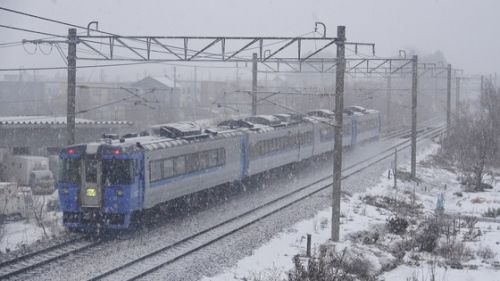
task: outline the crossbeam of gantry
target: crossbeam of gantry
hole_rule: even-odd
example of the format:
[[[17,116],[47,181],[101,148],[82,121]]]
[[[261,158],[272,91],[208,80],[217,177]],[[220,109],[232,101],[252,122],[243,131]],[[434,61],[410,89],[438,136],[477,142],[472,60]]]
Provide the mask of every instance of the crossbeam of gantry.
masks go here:
[[[247,62],[252,61],[251,53],[258,53],[257,59],[259,63],[274,62],[279,59],[292,60],[298,62],[306,62],[318,56],[324,55],[327,51],[331,54],[339,40],[334,37],[256,37],[198,36],[125,36],[103,35],[78,36],[78,42],[86,50],[85,55],[79,55],[78,60],[97,60],[156,61],[160,62],[171,61],[196,61],[211,62],[240,61]],[[370,43],[345,42],[346,45],[363,46],[369,46],[374,54],[374,44]],[[309,47],[312,43],[314,48]]]

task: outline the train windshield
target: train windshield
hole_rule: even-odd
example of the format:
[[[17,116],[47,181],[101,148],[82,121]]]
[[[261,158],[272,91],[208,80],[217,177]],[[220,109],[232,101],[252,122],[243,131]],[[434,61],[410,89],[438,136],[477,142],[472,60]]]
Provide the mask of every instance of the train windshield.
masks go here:
[[[80,171],[81,163],[81,159],[77,159],[70,158],[66,159],[62,159],[60,167],[60,174],[59,178],[61,182],[78,184],[81,182]]]
[[[85,163],[85,174],[86,182],[91,183],[96,183],[97,181],[97,176],[98,170],[97,168],[98,160],[86,160]]]
[[[114,159],[110,160],[102,160],[102,184],[106,186],[110,185],[121,184],[128,184],[132,183],[133,179],[133,160]]]

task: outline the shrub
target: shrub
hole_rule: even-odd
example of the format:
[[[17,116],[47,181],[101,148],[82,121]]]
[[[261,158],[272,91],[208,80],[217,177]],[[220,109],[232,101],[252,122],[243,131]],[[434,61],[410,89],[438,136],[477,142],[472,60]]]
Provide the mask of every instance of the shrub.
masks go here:
[[[365,280],[373,280],[374,268],[371,262],[362,255],[354,254],[345,249],[341,252],[337,252],[334,248],[330,250],[323,246],[321,246],[319,256],[309,259],[307,268],[303,266],[299,257],[295,256],[293,260],[295,265],[293,270],[288,275],[288,281],[317,281],[340,280],[344,281]]]
[[[405,218],[397,217],[389,217],[387,221],[387,227],[389,232],[391,233],[400,235],[406,233],[407,228],[409,224],[407,220]]]
[[[496,253],[492,251],[489,247],[480,247],[476,252],[477,256],[478,256],[483,260],[490,260],[495,258],[496,257]]]
[[[422,223],[420,230],[416,235],[415,240],[419,250],[420,251],[432,252],[436,248],[441,232],[441,226],[438,220],[434,219],[430,219]]]
[[[484,214],[483,212],[483,217],[488,217],[497,218],[495,217],[500,216],[500,208],[488,208],[488,209]]]
[[[448,260],[451,263],[460,263],[474,258],[474,252],[470,248],[466,247],[463,242],[455,241],[451,241],[451,242],[440,245],[436,250],[437,253]]]

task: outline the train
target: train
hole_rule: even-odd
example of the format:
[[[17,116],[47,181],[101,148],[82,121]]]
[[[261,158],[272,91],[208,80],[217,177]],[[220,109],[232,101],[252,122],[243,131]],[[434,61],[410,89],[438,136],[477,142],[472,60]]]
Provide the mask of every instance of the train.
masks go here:
[[[334,138],[334,112],[323,109],[301,114],[289,113],[270,115],[260,115],[239,119],[225,120],[211,127],[203,128],[191,122],[181,122],[155,125],[150,127],[148,132],[125,135],[121,137],[109,136],[95,142],[73,145],[63,148],[60,153],[60,172],[56,186],[63,215],[63,225],[70,230],[90,230],[96,227],[112,230],[129,228],[134,215],[148,210],[166,202],[231,182],[238,182],[273,169],[332,151]],[[343,146],[352,147],[362,142],[379,138],[381,127],[381,119],[378,111],[357,106],[345,107],[343,126]]]

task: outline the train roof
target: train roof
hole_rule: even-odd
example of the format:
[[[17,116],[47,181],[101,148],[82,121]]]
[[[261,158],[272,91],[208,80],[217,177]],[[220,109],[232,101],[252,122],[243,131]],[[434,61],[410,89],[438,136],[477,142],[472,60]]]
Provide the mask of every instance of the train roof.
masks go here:
[[[150,127],[150,135],[144,135],[143,133],[131,134],[118,138],[106,136],[98,142],[88,143],[87,146],[91,151],[96,150],[99,145],[106,145],[123,148],[126,151],[131,151],[144,150],[149,151],[177,146],[207,140],[236,137],[248,133],[264,133],[274,131],[286,126],[302,124],[316,124],[334,121],[326,116],[333,116],[334,112],[326,109],[319,109],[321,110],[311,111],[306,115],[285,113],[272,115],[259,115],[237,120],[231,119],[220,122],[217,126],[204,128],[194,122],[182,122],[161,124],[155,125]],[[372,110],[364,109],[365,113],[377,112],[376,110]],[[364,108],[360,107],[356,107],[357,111]]]
[[[271,126],[271,127],[283,125],[281,120],[275,116],[271,115],[257,115],[255,116],[251,116],[244,119],[246,121],[254,124],[258,124],[267,126]]]

